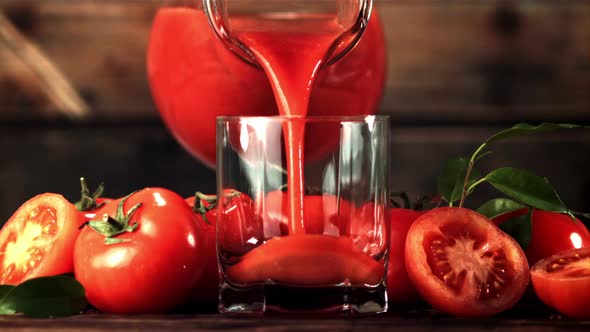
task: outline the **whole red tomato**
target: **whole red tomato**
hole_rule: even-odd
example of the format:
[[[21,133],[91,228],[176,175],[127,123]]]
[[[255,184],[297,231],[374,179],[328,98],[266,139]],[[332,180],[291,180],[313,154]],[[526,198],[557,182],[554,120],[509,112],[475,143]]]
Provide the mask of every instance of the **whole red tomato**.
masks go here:
[[[85,288],[88,301],[99,310],[110,313],[130,314],[160,313],[169,311],[186,300],[196,281],[200,278],[205,262],[203,256],[203,236],[198,219],[182,197],[167,189],[155,188],[146,188],[119,200],[106,204],[103,210],[103,221],[93,221],[82,230],[75,244],[74,263],[76,278]]]
[[[420,299],[419,295],[409,279],[405,263],[405,245],[408,232],[411,226],[416,219],[425,213],[425,211],[418,211],[402,208],[390,208],[391,233],[389,251],[389,261],[387,275],[387,283],[388,301],[392,304],[403,304],[416,302]]]
[[[568,215],[540,210],[534,209],[532,215],[532,224],[531,239],[528,246],[525,251],[528,261],[531,266],[543,259],[557,253],[573,249],[586,247],[590,246],[590,233],[584,224],[578,219],[574,220]],[[523,208],[494,218],[493,220],[496,225],[500,225],[508,220],[528,213],[528,208]]]
[[[32,278],[69,273],[74,271],[73,258],[74,244],[79,232],[79,228],[84,220],[76,208],[61,195],[49,193],[45,193],[34,197],[23,204],[4,225],[0,232],[0,284],[7,284],[16,285]]]
[[[582,248],[562,252],[546,258],[540,261],[532,267],[531,272],[532,285],[538,297],[547,305],[556,309],[560,312],[569,317],[577,319],[590,319],[590,275],[590,248]]]
[[[250,66],[226,49],[212,31],[203,10],[186,7],[164,7],[157,13],[152,26],[147,55],[147,70],[151,91],[156,105],[166,125],[180,143],[192,154],[211,167],[215,166],[215,129],[216,117],[223,115],[256,116],[278,115],[275,99],[268,80],[263,71]],[[335,64],[324,69],[319,73],[310,97],[309,115],[363,115],[376,113],[385,82],[386,63],[385,40],[378,15],[374,12],[361,41],[349,54]],[[323,142],[326,133],[311,129],[306,137],[306,142]],[[306,151],[307,155],[312,155],[312,151]]]
[[[196,214],[199,223],[204,232],[202,257],[204,257],[204,270],[200,278],[197,280],[196,285],[192,292],[190,303],[203,306],[211,306],[218,303],[219,289],[219,274],[216,244],[216,234],[217,212],[216,204],[217,196],[204,195],[198,192],[196,195],[185,199],[185,200]]]
[[[264,237],[263,230],[263,224],[260,218],[255,212],[254,202],[247,194],[231,189],[224,190],[222,199],[218,199],[216,204],[220,206],[217,209],[217,243],[219,252],[225,254],[238,256],[245,253],[262,241]]]
[[[405,250],[405,262],[409,277],[421,297],[438,310],[460,317],[489,317],[510,308],[521,298],[528,284],[530,275],[527,261],[524,253],[516,241],[497,227],[483,215],[467,209],[446,207],[433,209],[415,220],[408,232]]]

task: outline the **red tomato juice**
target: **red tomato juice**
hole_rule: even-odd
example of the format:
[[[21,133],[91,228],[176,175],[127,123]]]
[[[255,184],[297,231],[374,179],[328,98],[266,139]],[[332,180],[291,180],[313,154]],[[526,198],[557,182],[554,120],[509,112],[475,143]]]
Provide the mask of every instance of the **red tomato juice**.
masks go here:
[[[335,16],[317,19],[283,23],[289,27],[291,31],[281,31],[280,19],[274,28],[272,23],[258,25],[263,27],[265,31],[239,32],[239,24],[237,28],[237,38],[251,50],[259,63],[267,74],[273,90],[280,114],[287,116],[298,116],[305,117],[308,113],[308,108],[311,91],[317,73],[331,45],[344,30],[335,21]],[[303,195],[304,181],[303,176],[305,119],[287,121],[284,128],[288,180],[289,214],[289,228],[290,234],[304,234]]]
[[[288,21],[289,30],[285,31],[283,27],[272,27],[273,22],[260,22],[254,31],[240,31],[240,23],[234,25],[236,37],[247,46],[265,72],[271,84],[280,115],[296,117],[283,125],[287,165],[289,236],[272,239],[245,255],[238,264],[231,266],[228,270],[228,276],[238,283],[250,283],[270,279],[276,282],[296,284],[330,285],[348,281],[355,284],[378,284],[383,275],[384,267],[353,245],[351,238],[306,234],[304,210],[304,158],[305,116],[307,116],[311,91],[318,72],[332,45],[344,30],[336,21],[336,17],[316,17],[298,22]]]

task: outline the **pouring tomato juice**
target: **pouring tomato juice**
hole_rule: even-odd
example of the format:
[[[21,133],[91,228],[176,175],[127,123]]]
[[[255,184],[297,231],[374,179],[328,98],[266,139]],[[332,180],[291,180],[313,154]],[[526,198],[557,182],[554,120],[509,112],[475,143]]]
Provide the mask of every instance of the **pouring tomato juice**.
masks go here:
[[[354,284],[379,284],[383,275],[383,266],[354,246],[351,238],[326,235],[306,234],[306,224],[312,222],[306,219],[304,205],[304,161],[305,117],[308,113],[310,95],[317,75],[333,44],[344,31],[343,27],[337,23],[334,16],[304,17],[300,20],[290,18],[288,24],[289,30],[284,31],[281,20],[270,19],[265,22],[257,22],[255,31],[242,31],[238,19],[233,26],[236,38],[252,52],[257,62],[264,70],[270,82],[281,115],[294,117],[283,125],[287,166],[287,187],[288,225],[289,235],[285,237],[273,238],[245,255],[237,264],[231,266],[226,270],[231,281],[241,283],[261,282],[267,280],[291,284],[330,285],[346,282]]]
[[[148,52],[148,70],[152,93],[165,122],[181,143],[201,159],[210,162],[214,149],[214,138],[203,143],[203,137],[214,137],[214,124],[207,125],[207,118],[223,115],[270,115],[278,113],[289,116],[324,115],[357,115],[374,113],[383,89],[385,63],[383,35],[375,16],[359,45],[346,57],[333,65],[319,70],[328,50],[343,29],[331,18],[302,19],[296,32],[277,29],[264,29],[264,23],[255,30],[240,29],[240,22],[248,25],[247,20],[235,19],[233,27],[238,39],[252,51],[265,73],[246,64],[228,51],[212,36],[203,37],[203,29],[208,29],[205,15],[200,11],[187,8],[165,8],[160,11],[155,20]],[[384,266],[356,247],[350,238],[306,233],[304,209],[303,180],[304,141],[318,142],[324,137],[309,137],[303,120],[290,122],[283,128],[288,169],[288,236],[273,238],[241,257],[236,264],[227,267],[227,273],[232,282],[247,284],[272,280],[279,283],[317,285],[330,285],[342,283],[377,285],[383,275]],[[313,146],[304,151],[308,156],[314,155]],[[194,39],[197,34],[201,35],[199,42]],[[205,101],[207,106],[199,108]]]
[[[277,104],[265,72],[247,63],[229,51],[210,29],[206,16],[202,9],[185,6],[163,6],[157,13],[153,21],[147,53],[147,70],[149,85],[156,107],[166,126],[185,149],[210,168],[215,168],[216,117],[221,116],[270,116],[278,114]],[[342,59],[318,72],[310,97],[308,115],[314,116],[329,115],[367,115],[375,113],[381,98],[385,82],[385,69],[386,65],[385,40],[378,15],[374,12],[359,44]],[[323,133],[306,132],[305,142],[319,142],[324,139]],[[307,146],[305,152],[309,159],[322,152],[315,146]]]

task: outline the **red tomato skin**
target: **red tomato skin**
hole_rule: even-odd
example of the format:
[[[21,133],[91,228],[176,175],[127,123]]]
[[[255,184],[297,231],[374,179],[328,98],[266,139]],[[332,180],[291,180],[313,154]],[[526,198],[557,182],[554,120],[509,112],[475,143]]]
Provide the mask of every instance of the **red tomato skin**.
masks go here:
[[[531,268],[531,277],[533,288],[538,298],[548,306],[553,308],[565,315],[571,318],[585,320],[590,319],[590,292],[590,267],[587,265],[584,271],[585,275],[578,277],[562,277],[547,272],[545,268],[548,263],[562,257],[568,257],[577,254],[588,256],[590,255],[590,248],[582,248],[565,251],[546,258],[540,261]]]
[[[204,258],[204,269],[194,288],[191,292],[191,297],[189,301],[191,304],[208,307],[217,304],[219,295],[219,274],[216,244],[216,209],[206,212],[207,222],[198,212],[196,215],[204,235],[203,238],[202,255]],[[191,208],[194,208],[195,196],[184,199]]]
[[[5,250],[8,243],[10,232],[16,227],[22,229],[24,226],[24,220],[35,207],[44,206],[51,207],[55,209],[57,213],[57,227],[56,234],[41,260],[21,278],[13,279],[0,273],[0,284],[9,284],[16,285],[33,278],[70,273],[74,272],[73,257],[74,244],[79,233],[79,228],[85,221],[76,209],[74,205],[69,202],[61,195],[52,193],[45,193],[36,196],[30,199],[21,206],[5,224],[0,232],[0,266],[5,273],[7,267],[5,265],[7,259]],[[36,244],[31,241],[30,245]]]
[[[200,278],[198,279],[192,292],[192,298],[190,299],[190,303],[206,306],[216,305],[218,303],[219,291],[219,274],[216,244],[216,229],[215,225],[208,224],[201,220],[200,219],[201,227],[204,231],[202,253],[204,268]]]
[[[531,241],[525,251],[528,261],[531,266],[543,259],[563,251],[590,246],[590,233],[586,227],[580,220],[576,219],[575,221],[565,214],[534,209],[532,216],[532,226]],[[499,225],[512,218],[526,214],[529,208],[524,208],[493,218],[494,224]]]
[[[414,303],[420,300],[420,296],[409,279],[405,263],[405,245],[408,232],[411,226],[416,219],[425,213],[425,211],[419,211],[401,208],[390,208],[391,232],[387,278],[387,290],[389,303],[394,304],[401,304]]]
[[[81,232],[76,242],[74,253],[74,261],[76,278],[85,288],[88,301],[100,311],[118,314],[143,314],[168,312],[186,300],[203,270],[203,232],[195,215],[184,199],[170,190],[159,188],[146,188],[131,195],[123,208],[125,212],[138,203],[143,204],[132,217],[132,223],[137,222],[139,226],[134,232],[122,234],[116,237],[127,241],[109,245],[105,244],[105,238],[87,226]],[[119,200],[106,204],[103,211],[114,218]]]
[[[516,241],[502,231],[484,216],[474,211],[463,208],[451,207],[444,207],[431,210],[414,221],[407,234],[405,252],[405,263],[409,278],[421,297],[429,303],[436,309],[458,317],[489,317],[512,307],[524,294],[530,278],[528,263],[524,253]],[[474,224],[482,229],[485,234],[491,233],[489,238],[500,241],[508,258],[515,272],[510,289],[503,293],[497,301],[489,301],[489,303],[480,303],[474,292],[466,294],[459,294],[450,289],[444,282],[435,276],[428,264],[424,247],[426,239],[424,235],[431,231],[436,230],[447,222],[451,223],[459,221],[466,227]],[[461,291],[466,291],[464,286]],[[482,231],[478,227],[478,232]]]
[[[217,217],[216,228],[217,226],[217,244],[219,252],[221,253],[239,256],[247,252],[254,247],[257,243],[251,243],[252,239],[256,239],[258,242],[263,240],[263,223],[255,211],[255,204],[251,198],[245,193],[241,193],[237,197],[227,197],[223,199],[223,203],[218,205],[214,212]],[[225,193],[231,193],[232,189],[223,191]]]

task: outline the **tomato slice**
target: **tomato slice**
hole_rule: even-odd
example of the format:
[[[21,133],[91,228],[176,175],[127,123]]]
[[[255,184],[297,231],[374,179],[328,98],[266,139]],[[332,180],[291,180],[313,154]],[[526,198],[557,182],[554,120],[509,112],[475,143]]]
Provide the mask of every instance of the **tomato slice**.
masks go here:
[[[570,317],[580,319],[590,319],[590,248],[583,248],[566,251],[556,254],[540,261],[532,267],[531,272],[532,285],[539,299],[549,306],[554,308],[563,314]]]
[[[463,317],[487,317],[501,312],[513,306],[523,294],[529,281],[529,273],[528,264],[524,253],[517,243],[485,217],[471,210],[460,208],[439,208],[430,211],[416,220],[411,227],[406,238],[405,261],[410,279],[422,297],[437,309],[450,314]]]
[[[239,263],[227,268],[227,275],[232,282],[239,284],[271,281],[273,282],[304,285],[333,285],[347,282],[353,285],[377,285],[383,280],[385,270],[384,263],[375,260],[357,248],[349,237],[337,237],[324,235],[304,234],[273,238],[243,256]]]
[[[32,278],[73,272],[73,248],[78,232],[78,228],[83,222],[83,216],[62,195],[46,193],[34,197],[22,205],[14,214],[4,226],[0,232],[0,284],[10,284],[15,285]]]

